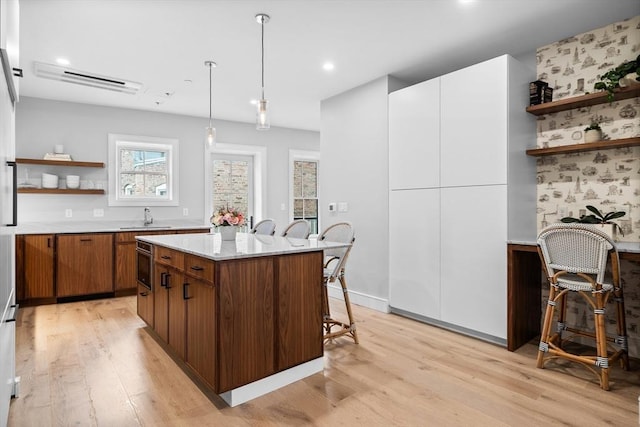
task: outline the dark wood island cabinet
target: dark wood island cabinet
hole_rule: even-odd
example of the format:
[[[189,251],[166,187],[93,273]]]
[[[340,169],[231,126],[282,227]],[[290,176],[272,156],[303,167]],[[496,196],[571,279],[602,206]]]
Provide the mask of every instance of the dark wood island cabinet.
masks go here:
[[[153,246],[154,274],[152,290],[155,303],[154,323],[151,328],[173,353],[186,364],[199,379],[232,406],[236,405],[322,370],[323,365],[322,304],[323,248],[345,246],[339,243],[322,242],[238,233],[237,241],[221,243],[219,235],[143,236],[137,239]],[[138,299],[148,298],[139,294]]]

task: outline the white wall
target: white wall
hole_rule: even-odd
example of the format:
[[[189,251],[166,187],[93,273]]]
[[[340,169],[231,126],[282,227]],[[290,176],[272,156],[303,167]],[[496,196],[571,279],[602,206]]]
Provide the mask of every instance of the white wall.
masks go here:
[[[170,114],[55,101],[21,96],[16,115],[16,157],[41,158],[47,152],[52,152],[54,144],[64,144],[65,152],[71,154],[74,160],[108,163],[108,133],[175,138],[179,139],[180,181],[180,206],[151,208],[155,219],[178,219],[203,220],[204,204],[204,131],[209,119]],[[257,132],[254,124],[215,120],[219,143],[267,146],[267,197],[266,215],[276,220],[279,231],[289,223],[288,204],[288,168],[289,149],[319,150],[319,132],[272,127],[268,132]],[[143,210],[138,207],[108,207],[107,196],[19,194],[19,222],[79,220],[139,220],[143,218]],[[103,169],[65,168],[52,168],[48,170],[63,177],[68,173],[81,174],[83,179],[107,181],[107,167]],[[19,182],[24,176],[25,167],[30,169],[30,178],[38,178],[44,169],[31,165],[20,165]],[[105,218],[93,218],[93,208],[104,208]],[[73,219],[64,218],[67,207],[73,209]],[[189,208],[189,217],[182,216],[183,208]],[[280,208],[282,203],[286,208],[283,212]]]
[[[356,239],[347,267],[347,280],[352,302],[381,310],[387,310],[388,286],[389,279],[388,262],[388,93],[403,84],[398,80],[385,76],[321,102],[321,130],[320,209],[323,229],[336,222],[349,221],[354,225]],[[348,212],[328,213],[329,202],[348,202]],[[406,218],[409,222],[418,218]]]

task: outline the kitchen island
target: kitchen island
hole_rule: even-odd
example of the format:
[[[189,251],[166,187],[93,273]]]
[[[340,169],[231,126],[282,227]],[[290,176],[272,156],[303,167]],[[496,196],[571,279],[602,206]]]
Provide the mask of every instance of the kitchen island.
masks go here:
[[[324,249],[347,246],[346,244],[239,233],[235,241],[221,241],[220,234],[192,234],[137,237],[140,254],[145,254],[152,260],[150,269],[143,267],[144,259],[139,257],[138,270],[148,270],[150,287],[139,282],[138,295],[138,313],[173,354],[183,361],[196,376],[231,406],[236,405],[323,370],[322,291]]]

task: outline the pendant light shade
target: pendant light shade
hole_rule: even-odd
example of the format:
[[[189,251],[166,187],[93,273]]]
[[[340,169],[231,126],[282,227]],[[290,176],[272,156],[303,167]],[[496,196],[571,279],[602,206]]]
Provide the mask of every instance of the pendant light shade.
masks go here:
[[[205,130],[205,142],[207,147],[210,148],[212,147],[216,140],[216,130],[213,126],[212,121],[212,68],[217,66],[216,62],[210,61],[205,61],[205,66],[209,67],[209,126]]]
[[[270,128],[270,124],[268,114],[268,101],[265,99],[264,92],[265,83],[264,85],[264,25],[269,22],[270,18],[269,15],[263,14],[257,14],[255,18],[257,22],[261,25],[261,97],[257,104],[256,127],[257,130],[267,130]]]

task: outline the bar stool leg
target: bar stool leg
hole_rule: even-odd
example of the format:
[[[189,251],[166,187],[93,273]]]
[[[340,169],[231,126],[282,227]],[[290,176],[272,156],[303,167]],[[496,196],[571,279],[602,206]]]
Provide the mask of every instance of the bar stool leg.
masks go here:
[[[609,377],[607,345],[605,326],[605,318],[604,297],[602,292],[597,292],[595,298],[595,306],[594,311],[595,329],[597,353],[596,363],[596,367],[599,367],[600,377],[600,385],[603,390],[609,390]]]
[[[545,355],[548,351],[549,346],[550,330],[556,302],[554,301],[557,291],[555,287],[552,284],[549,288],[549,296],[545,312],[545,316],[542,329],[537,360],[537,368],[543,368]]]
[[[349,329],[352,336],[356,344],[359,344],[355,322],[354,323],[351,307],[350,300],[346,284],[346,281],[342,273],[339,278],[342,287],[344,299],[348,316],[349,322]]]

